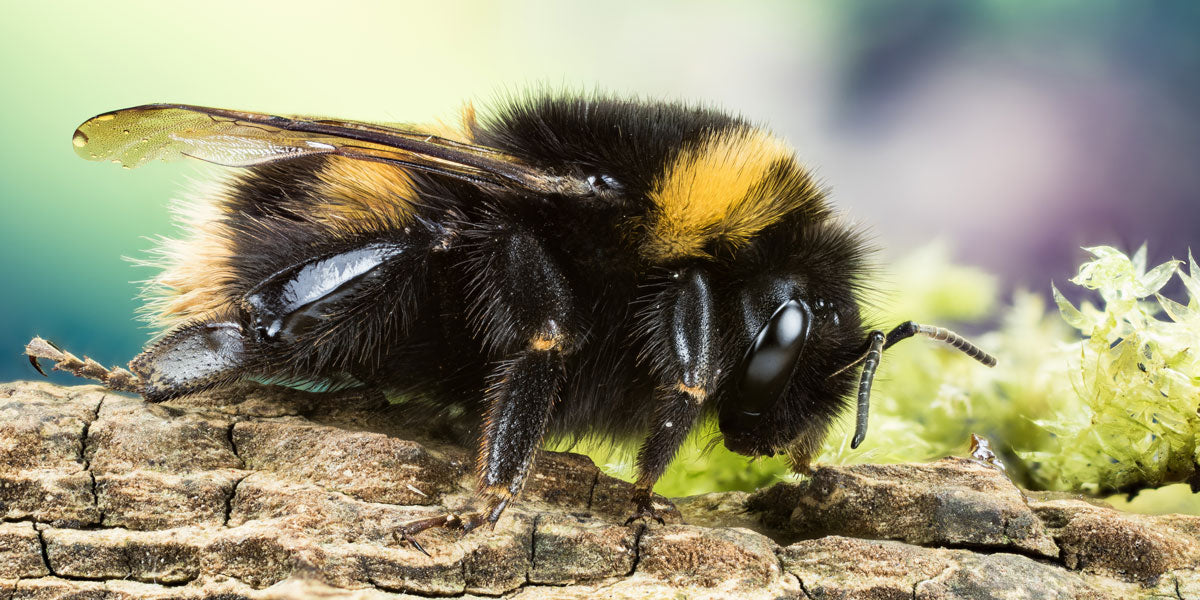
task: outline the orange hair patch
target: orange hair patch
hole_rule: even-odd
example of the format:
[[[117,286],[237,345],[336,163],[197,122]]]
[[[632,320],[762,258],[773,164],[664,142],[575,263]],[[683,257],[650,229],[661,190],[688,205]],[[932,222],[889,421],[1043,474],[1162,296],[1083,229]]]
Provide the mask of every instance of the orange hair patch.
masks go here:
[[[794,164],[794,151],[784,142],[764,131],[750,127],[714,135],[695,148],[681,152],[656,182],[650,196],[656,207],[647,226],[647,236],[642,245],[642,254],[652,261],[663,262],[707,255],[705,247],[716,241],[735,248],[745,245],[756,233],[817,197],[816,188],[805,174],[806,189],[796,190],[793,182],[784,181],[772,175],[781,164]]]

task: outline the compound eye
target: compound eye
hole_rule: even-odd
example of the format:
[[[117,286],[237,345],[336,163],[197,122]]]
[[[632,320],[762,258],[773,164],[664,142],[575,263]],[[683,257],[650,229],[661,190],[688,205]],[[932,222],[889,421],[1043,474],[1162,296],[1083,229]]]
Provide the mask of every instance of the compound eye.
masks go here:
[[[751,343],[750,347],[738,366],[736,373],[739,397],[739,409],[745,416],[756,418],[772,407],[786,387],[809,334],[812,318],[810,310],[802,301],[788,300],[779,306]]]

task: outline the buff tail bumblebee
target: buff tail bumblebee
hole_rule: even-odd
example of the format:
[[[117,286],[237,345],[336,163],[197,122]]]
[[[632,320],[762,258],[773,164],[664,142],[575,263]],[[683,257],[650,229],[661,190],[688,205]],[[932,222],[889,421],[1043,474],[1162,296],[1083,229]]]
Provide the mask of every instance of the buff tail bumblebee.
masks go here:
[[[469,106],[455,126],[405,127],[324,118],[292,117],[173,104],[139,106],[95,116],[78,127],[72,142],[81,157],[135,166],[184,156],[240,169],[198,206],[186,239],[166,242],[167,265],[155,281],[151,310],[164,333],[123,369],[105,369],[36,339],[26,348],[31,361],[50,359],[60,368],[157,402],[253,379],[363,387],[463,404],[478,427],[479,512],[412,523],[401,533],[406,537],[435,525],[471,528],[496,521],[521,490],[536,450],[547,433],[640,436],[634,518],[656,518],[650,490],[700,417],[714,416],[729,450],[750,456],[787,452],[798,470],[806,470],[836,416],[857,400],[856,447],[865,437],[871,384],[883,350],[918,333],[950,344],[990,367],[995,359],[946,329],[906,322],[887,333],[866,326],[859,313],[867,269],[863,234],[838,221],[824,191],[781,139],[737,116],[684,104],[545,93],[512,101],[479,118]]]

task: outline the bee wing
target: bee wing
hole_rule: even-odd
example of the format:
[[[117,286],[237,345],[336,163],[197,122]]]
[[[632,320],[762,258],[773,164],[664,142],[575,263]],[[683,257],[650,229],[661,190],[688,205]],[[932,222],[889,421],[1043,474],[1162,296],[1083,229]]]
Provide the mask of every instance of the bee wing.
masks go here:
[[[76,153],[88,160],[109,160],[130,169],[154,160],[170,161],[185,156],[226,166],[245,167],[313,155],[330,154],[433,172],[480,184],[497,185],[535,192],[585,196],[594,191],[584,179],[553,174],[522,163],[519,159],[495,149],[459,142],[423,133],[369,123],[312,117],[291,117],[178,104],[151,104],[101,114],[81,124],[72,138]]]

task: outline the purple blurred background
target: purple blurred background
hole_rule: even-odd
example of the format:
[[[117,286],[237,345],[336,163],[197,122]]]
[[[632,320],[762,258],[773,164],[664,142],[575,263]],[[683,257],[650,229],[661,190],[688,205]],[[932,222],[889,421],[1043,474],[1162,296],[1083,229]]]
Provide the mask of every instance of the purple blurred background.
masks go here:
[[[839,21],[849,43],[830,78],[835,87],[828,139],[837,143],[820,170],[834,183],[840,198],[857,206],[896,253],[938,235],[951,237],[960,259],[1004,276],[1007,283],[1045,291],[1050,280],[1064,281],[1084,258],[1079,246],[1109,244],[1131,251],[1147,241],[1152,265],[1171,257],[1184,258],[1200,234],[1200,2],[961,3],[947,0],[909,3],[860,3]]]

